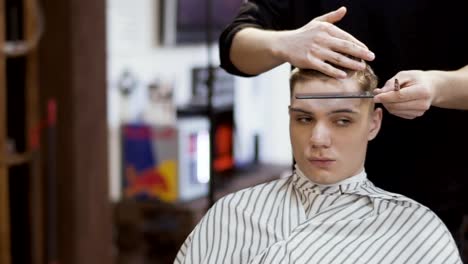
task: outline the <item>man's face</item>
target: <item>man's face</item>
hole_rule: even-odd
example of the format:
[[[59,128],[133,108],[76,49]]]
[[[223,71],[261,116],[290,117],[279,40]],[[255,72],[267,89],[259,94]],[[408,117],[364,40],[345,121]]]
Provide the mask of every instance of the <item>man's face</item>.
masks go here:
[[[296,83],[291,101],[290,112],[290,136],[294,156],[298,166],[312,181],[322,184],[333,184],[358,173],[363,169],[368,141],[372,140],[378,133],[382,117],[381,109],[371,110],[372,99],[296,99],[295,95],[299,93],[309,93],[360,92],[357,82],[352,79],[322,79],[316,78],[312,80],[304,80]]]

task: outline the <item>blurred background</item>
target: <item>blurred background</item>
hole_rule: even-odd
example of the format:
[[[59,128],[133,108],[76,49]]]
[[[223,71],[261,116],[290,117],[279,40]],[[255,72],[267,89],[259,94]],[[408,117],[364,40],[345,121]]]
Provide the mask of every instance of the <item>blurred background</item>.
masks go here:
[[[289,141],[287,107],[289,100],[288,78],[290,67],[284,65],[256,78],[242,78],[229,75],[219,68],[218,41],[219,34],[235,15],[244,0],[0,0],[0,47],[4,48],[0,56],[0,187],[0,264],[36,263],[40,264],[63,263],[171,263],[183,241],[213,202],[228,193],[287,175],[291,172],[292,157]]]
[[[242,0],[137,0],[0,0],[0,46],[4,48],[0,58],[0,251],[0,263],[171,263],[183,241],[213,202],[228,193],[290,174],[292,159],[288,135],[287,105],[289,100],[288,83],[289,69],[286,65],[257,78],[240,78],[229,75],[219,68],[218,43],[219,34],[237,12]]]

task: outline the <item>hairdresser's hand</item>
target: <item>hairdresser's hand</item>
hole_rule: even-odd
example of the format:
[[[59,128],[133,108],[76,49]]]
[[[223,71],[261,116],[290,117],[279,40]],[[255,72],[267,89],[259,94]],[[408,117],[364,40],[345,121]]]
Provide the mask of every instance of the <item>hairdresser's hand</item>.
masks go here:
[[[373,90],[376,95],[374,98],[374,102],[383,104],[386,109],[391,113],[402,118],[411,119],[421,116],[428,110],[433,103],[436,93],[437,76],[431,71],[425,71],[414,70],[410,71],[404,71],[400,72],[390,79],[386,83],[382,88]],[[398,79],[401,88],[398,92],[394,90],[395,79]]]
[[[346,15],[346,8],[342,7],[341,8],[314,19],[304,26],[298,29],[285,32],[280,39],[278,49],[280,56],[285,61],[289,62],[296,67],[303,68],[314,69],[336,78],[342,78],[346,76],[345,72],[333,66],[332,64],[345,68],[356,70],[361,70],[365,67],[364,63],[351,59],[345,55],[350,55],[360,59],[370,61],[374,59],[374,55],[365,45],[348,33],[342,30],[333,24],[341,20]]]

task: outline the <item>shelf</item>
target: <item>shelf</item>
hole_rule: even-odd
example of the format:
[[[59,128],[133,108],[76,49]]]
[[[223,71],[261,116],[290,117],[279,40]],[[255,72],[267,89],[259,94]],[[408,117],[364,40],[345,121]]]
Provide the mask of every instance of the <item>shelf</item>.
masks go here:
[[[16,166],[28,163],[32,160],[33,155],[29,152],[28,152],[20,154],[16,153],[8,154],[4,156],[0,156],[0,166],[4,166],[9,167]]]

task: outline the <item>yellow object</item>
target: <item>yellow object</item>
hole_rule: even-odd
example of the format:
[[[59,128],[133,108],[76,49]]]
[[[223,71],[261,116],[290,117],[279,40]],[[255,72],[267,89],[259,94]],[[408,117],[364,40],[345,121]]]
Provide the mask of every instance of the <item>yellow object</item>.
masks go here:
[[[164,180],[167,188],[161,188],[157,185],[154,189],[154,195],[158,197],[164,201],[171,202],[176,200],[178,196],[177,183],[177,164],[175,160],[163,160],[157,169]]]

